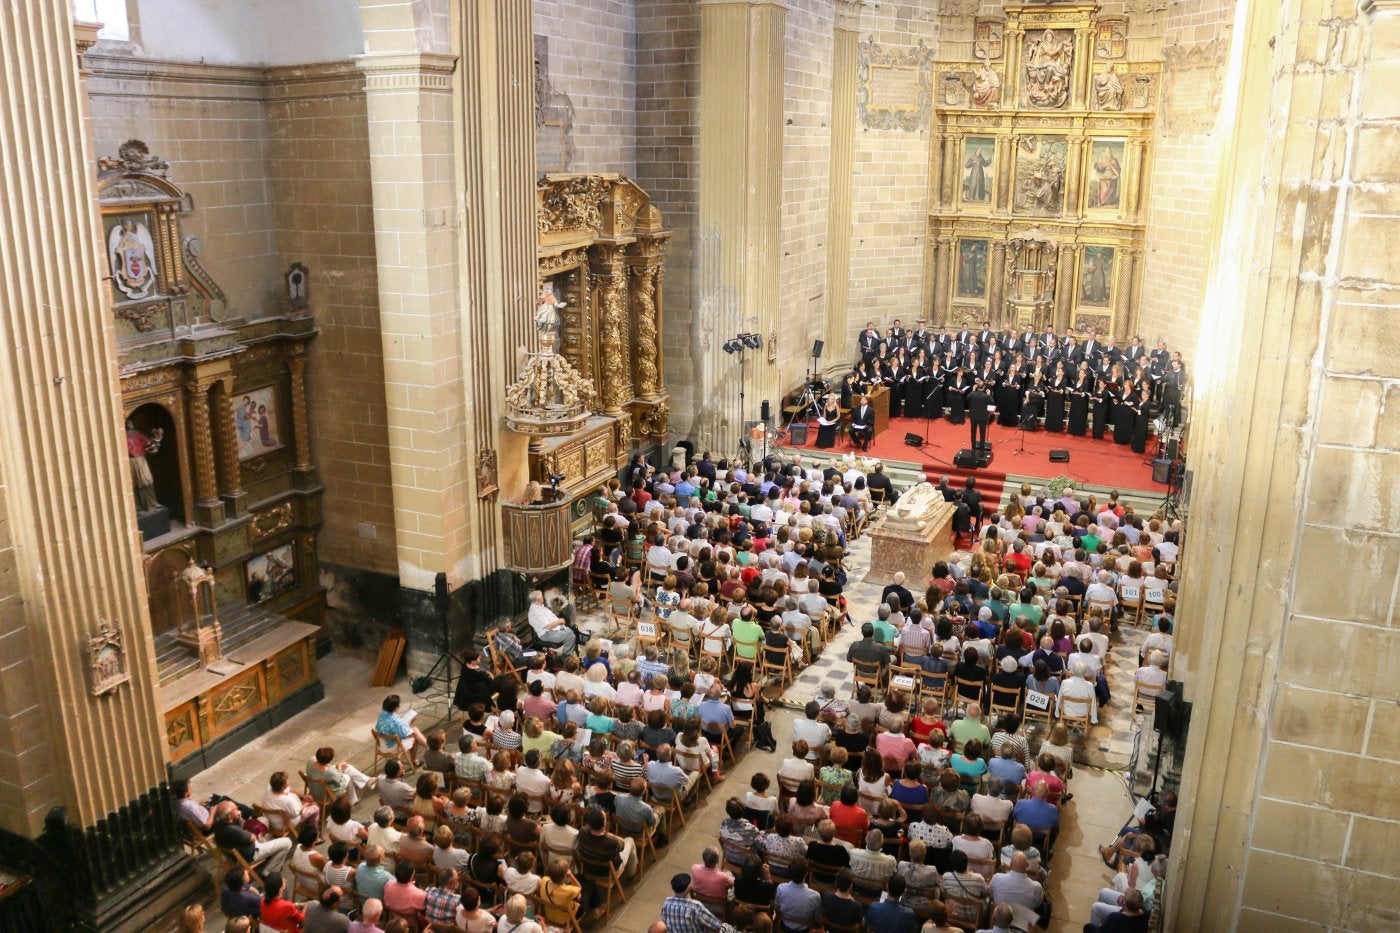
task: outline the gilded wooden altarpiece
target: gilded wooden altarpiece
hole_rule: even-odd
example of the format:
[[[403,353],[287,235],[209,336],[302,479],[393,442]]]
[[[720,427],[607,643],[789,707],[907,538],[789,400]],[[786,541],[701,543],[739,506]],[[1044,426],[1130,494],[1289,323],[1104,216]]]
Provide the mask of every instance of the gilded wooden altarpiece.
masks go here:
[[[209,754],[208,743],[280,701],[287,692],[269,688],[264,671],[255,668],[222,683],[178,642],[180,571],[194,563],[210,569],[225,643],[246,644],[298,617],[318,623],[325,598],[316,575],[316,530],[321,526],[321,487],[310,451],[306,373],[308,345],[318,333],[304,287],[312,271],[298,264],[278,285],[301,289],[270,308],[234,308],[200,261],[204,243],[181,232],[181,220],[195,209],[193,199],[169,178],[169,165],[134,139],[97,164],[102,253],[107,262],[128,452],[151,605],[151,631],[163,696],[194,675],[213,679],[208,690],[183,691],[180,701],[166,708],[169,755],[178,768]],[[250,600],[244,566],[273,551],[294,554],[299,576],[268,599]],[[314,686],[314,636],[299,634],[273,666],[276,685]],[[301,676],[291,671],[290,657],[300,658]]]
[[[1048,326],[1085,332],[1094,329],[1124,339],[1135,329],[1145,236],[1146,200],[1161,63],[1131,60],[1130,20],[1123,16],[1098,16],[1096,4],[1006,5],[1003,19],[976,18],[970,60],[939,62],[931,172],[926,305],[939,323]]]

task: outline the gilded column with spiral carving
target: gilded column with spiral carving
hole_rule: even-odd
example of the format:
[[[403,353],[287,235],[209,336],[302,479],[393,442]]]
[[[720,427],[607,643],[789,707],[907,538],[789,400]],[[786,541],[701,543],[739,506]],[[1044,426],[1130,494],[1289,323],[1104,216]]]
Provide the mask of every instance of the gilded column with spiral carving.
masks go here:
[[[242,498],[241,480],[234,396],[234,377],[230,375],[216,383],[217,425],[219,464],[222,475],[220,487],[221,496],[227,501]]]
[[[1134,285],[1134,270],[1136,262],[1137,249],[1122,249],[1119,254],[1119,266],[1117,272],[1116,290],[1114,304],[1113,335],[1120,345],[1125,345],[1131,333]]]
[[[1055,289],[1056,327],[1063,332],[1068,332],[1071,327],[1071,316],[1074,298],[1075,276],[1075,257],[1078,247],[1073,244],[1063,244],[1060,248]]]
[[[306,357],[304,353],[296,353],[289,360],[291,383],[293,427],[295,446],[295,468],[300,471],[310,471],[313,467],[311,459],[305,385]]]
[[[196,512],[200,522],[209,525],[216,525],[222,520],[223,512],[218,491],[209,403],[209,384],[194,383],[186,386],[187,403],[192,429],[192,443],[195,465],[195,488]]]
[[[633,357],[636,390],[639,397],[646,400],[654,400],[661,394],[659,364],[661,352],[657,322],[656,283],[657,266],[647,263],[628,267],[633,286],[635,334]]]
[[[614,249],[604,249],[598,268],[597,279],[600,291],[600,326],[598,354],[601,361],[599,385],[600,396],[604,411],[613,416],[622,412],[622,406],[632,395],[630,368],[628,364],[627,289],[626,270]]]
[[[991,251],[991,260],[989,266],[989,294],[987,319],[994,322],[999,321],[1003,318],[1005,306],[1006,261],[1007,245],[1005,241],[993,241]]]

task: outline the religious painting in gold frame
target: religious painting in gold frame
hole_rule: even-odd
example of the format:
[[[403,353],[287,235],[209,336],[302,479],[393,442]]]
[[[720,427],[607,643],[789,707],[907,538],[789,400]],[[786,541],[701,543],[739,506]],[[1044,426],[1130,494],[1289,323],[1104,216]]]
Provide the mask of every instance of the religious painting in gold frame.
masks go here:
[[[985,239],[964,238],[959,240],[956,259],[955,297],[960,298],[986,299],[987,283],[989,261],[989,241]]]
[[[993,206],[996,171],[995,163],[996,141],[993,137],[974,136],[964,139],[962,156],[961,189],[961,202],[964,206],[989,209]]]
[[[1078,305],[1083,306],[1105,308],[1113,306],[1116,248],[1109,245],[1091,244],[1083,247],[1078,286]]]
[[[1089,155],[1087,160],[1085,182],[1085,209],[1117,213],[1120,209],[1125,182],[1124,175],[1124,157],[1126,142],[1122,139],[1090,139],[1089,144]]]

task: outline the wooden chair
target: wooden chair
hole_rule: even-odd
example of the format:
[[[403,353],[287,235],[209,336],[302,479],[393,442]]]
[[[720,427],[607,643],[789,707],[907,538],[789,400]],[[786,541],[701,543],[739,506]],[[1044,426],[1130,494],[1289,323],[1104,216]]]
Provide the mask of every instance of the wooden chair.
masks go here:
[[[1021,710],[1023,689],[1000,687],[993,683],[990,688],[990,713],[994,715],[1000,715],[1004,714],[1019,715]]]
[[[1033,704],[1033,699],[1028,692],[1022,702],[1022,720],[1028,726],[1033,722],[1039,721],[1044,723],[1047,730],[1053,722],[1056,698],[1047,694],[1039,694],[1047,700],[1043,709]]]
[[[537,920],[542,918],[547,921],[549,929],[559,929],[569,933],[582,933],[578,914],[581,906],[578,899],[566,906],[556,904],[547,900],[537,893],[529,896]],[[577,885],[577,879],[565,878],[568,882]],[[557,919],[561,916],[566,918],[561,922]]]
[[[968,869],[982,875],[984,879],[989,882],[996,873],[996,858],[994,852],[993,857],[988,859],[968,859]]]
[[[293,900],[319,900],[324,883],[321,874],[300,869],[292,865],[289,859],[287,867],[294,877],[293,889],[290,895]]]
[[[1077,729],[1086,734],[1092,729],[1091,717],[1091,707],[1087,701],[1083,701],[1083,712],[1077,715],[1064,709],[1057,698],[1058,715],[1059,721],[1069,729]],[[1080,701],[1075,701],[1076,705]]]
[[[1115,604],[1113,600],[1105,599],[1085,599],[1084,604],[1086,609],[1099,609],[1102,613],[1105,620],[1112,621],[1115,617],[1114,612]]]
[[[285,813],[279,810],[270,810],[256,803],[251,805],[256,815],[268,828],[267,835],[273,838],[282,838],[292,834],[292,828],[289,824]]]
[[[1121,579],[1118,586],[1119,602],[1122,621],[1137,626],[1141,620],[1144,597],[1144,586],[1142,580]]]
[[[920,682],[920,677],[923,672],[921,665],[913,663],[890,663],[887,672],[887,694],[900,693],[906,695],[912,704],[917,695]]]
[[[648,852],[654,865],[659,859],[654,841],[654,828],[643,823],[625,820],[621,816],[614,814],[614,818],[617,834],[624,838],[632,838],[636,847],[639,873],[645,872],[647,865]]]
[[[716,897],[703,895],[693,890],[690,896],[704,905],[722,921],[728,922],[731,917],[729,898],[725,896]]]
[[[1077,621],[1082,620],[1083,614],[1083,600],[1082,595],[1064,595],[1063,599],[1071,605],[1071,613]]]
[[[1150,624],[1150,620],[1165,610],[1165,598],[1167,593],[1166,582],[1156,578],[1149,577],[1143,588],[1143,597],[1141,615],[1145,623]]]
[[[497,648],[492,638],[488,636],[486,642],[492,670],[497,674],[509,674],[521,687],[525,687],[525,672],[529,669],[524,665],[517,666],[512,664],[509,657]]]
[[[788,808],[788,800],[794,797],[801,782],[797,779],[785,775],[777,774],[779,806],[780,812],[786,813]]]
[[[749,661],[756,664],[760,663],[763,644],[762,639],[756,639],[752,641],[748,641],[735,637],[732,642],[730,665],[732,670],[741,661]],[[752,652],[751,656],[746,655],[746,652]]]
[[[700,777],[695,792],[706,794],[713,790],[714,782],[710,774],[710,763],[709,758],[697,751],[688,750],[673,746],[673,755],[675,764],[689,773],[699,773]]]
[[[949,924],[962,930],[972,933],[984,927],[988,904],[986,898],[966,898],[944,890],[944,903],[947,908]],[[975,920],[965,918],[975,912]]]
[[[920,667],[918,698],[919,703],[926,699],[935,699],[939,701],[941,710],[946,711],[948,704],[948,697],[950,682],[949,672],[932,672]]]
[[[299,771],[298,774],[303,783],[304,794],[311,797],[324,810],[334,801],[336,796],[327,782],[321,779],[309,777],[304,771]]]
[[[575,848],[570,848],[550,846],[542,837],[540,843],[540,852],[542,859],[542,866],[547,867],[554,859],[563,858],[568,862],[571,872],[577,868],[577,860]]]
[[[773,648],[766,645],[763,648],[760,675],[765,679],[772,675],[779,678],[779,683],[785,686],[790,683],[792,678],[791,653],[788,647],[778,648]]]
[[[883,687],[883,668],[877,661],[868,663],[852,659],[852,673],[853,677],[851,695],[855,696],[860,685],[864,684],[871,687],[873,694],[878,695]]]
[[[584,874],[592,879],[604,899],[604,920],[610,915],[612,904],[612,892],[616,890],[623,904],[627,904],[627,898],[617,866],[611,861],[601,861],[593,860],[578,854],[576,857]],[[638,852],[639,865],[641,856]]]
[[[608,624],[606,633],[610,638],[626,640],[631,637],[634,624],[638,621],[640,610],[636,603],[630,602],[626,603],[626,612],[619,612],[620,605],[608,601]]]
[[[654,618],[646,621],[636,620],[636,655],[641,656],[648,646],[655,646],[660,650],[664,649],[667,637],[665,623],[658,618]]]
[[[1134,697],[1132,709],[1132,714],[1136,716],[1140,713],[1153,716],[1155,711],[1157,696],[1153,694],[1144,693],[1142,686],[1134,681]]]
[[[385,920],[399,919],[407,923],[411,933],[418,933],[423,929],[423,925],[426,921],[422,911],[399,911],[391,910],[386,907],[384,913]]]
[[[982,702],[987,682],[980,680],[970,680],[954,676],[954,694],[956,703],[976,703],[980,705]]]

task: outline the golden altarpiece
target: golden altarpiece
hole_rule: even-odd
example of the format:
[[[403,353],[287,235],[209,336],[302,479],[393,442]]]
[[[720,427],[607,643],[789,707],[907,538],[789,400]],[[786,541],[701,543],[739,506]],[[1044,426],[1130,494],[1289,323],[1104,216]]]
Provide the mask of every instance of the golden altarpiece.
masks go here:
[[[530,490],[524,503],[502,504],[511,568],[539,576],[569,564],[573,528],[588,521],[591,507],[584,494],[617,473],[639,446],[667,438],[670,399],[665,386],[662,339],[665,248],[670,234],[662,228],[660,212],[634,182],[619,174],[548,174],[537,184],[538,284],[535,325],[540,345],[507,395],[507,425],[528,437]]]
[[[1153,125],[1159,94],[1160,62],[1129,60],[1128,19],[1098,15],[1094,4],[1059,4],[1051,6],[1006,5],[1003,17],[976,19],[971,62],[940,62],[934,79],[936,128],[932,158],[928,254],[933,320],[954,327],[990,320],[994,326],[1095,330],[1122,340],[1134,332],[1141,273]]]
[[[142,544],[170,762],[178,774],[196,771],[322,697],[315,659],[324,599],[316,573],[316,535],[321,523],[321,489],[310,454],[306,381],[307,345],[317,334],[308,299],[308,270],[296,263],[286,272],[282,305],[256,317],[239,316],[200,262],[201,242],[181,233],[181,217],[194,209],[193,199],[168,179],[168,165],[135,139],[97,165],[103,253],[109,268],[127,446]]]

